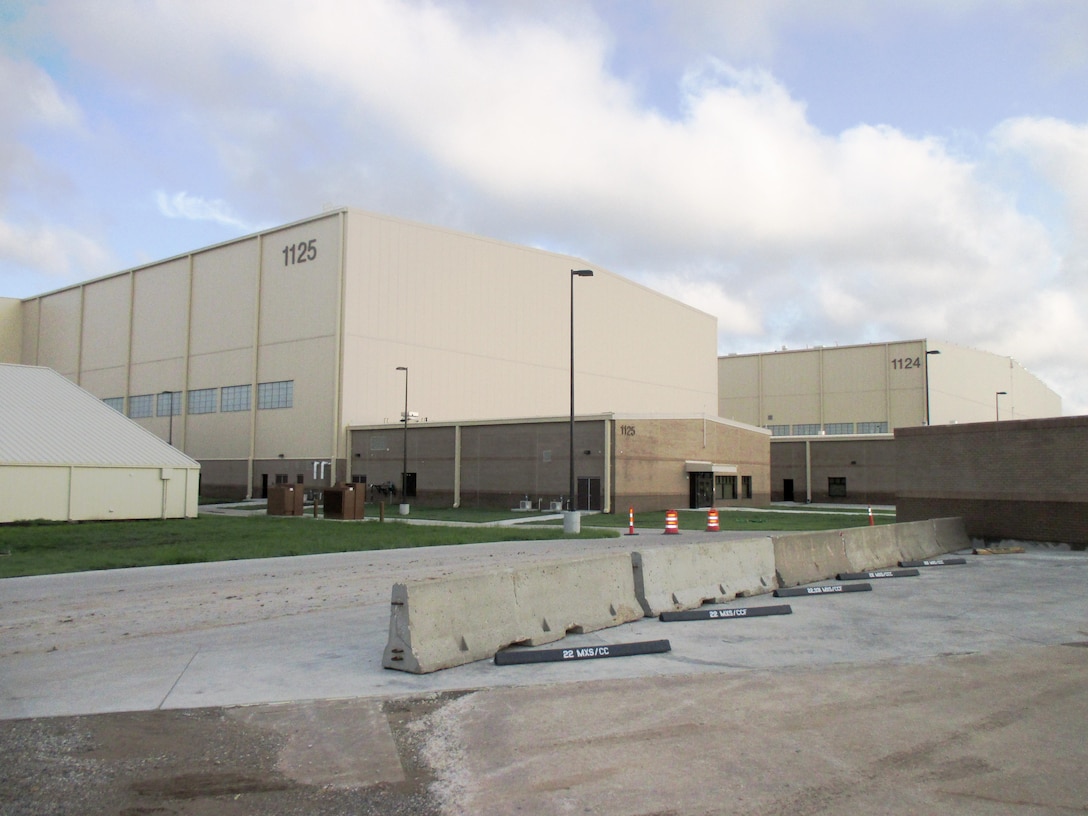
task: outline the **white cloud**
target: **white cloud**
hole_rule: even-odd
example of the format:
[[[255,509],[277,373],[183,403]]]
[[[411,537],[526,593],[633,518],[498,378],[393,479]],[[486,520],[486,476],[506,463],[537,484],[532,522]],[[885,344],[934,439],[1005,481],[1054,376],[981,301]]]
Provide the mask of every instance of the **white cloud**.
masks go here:
[[[254,231],[251,227],[234,215],[226,202],[219,200],[206,200],[198,196],[193,196],[183,190],[170,195],[160,190],[155,195],[157,206],[160,213],[169,218],[203,221],[210,221],[220,225],[237,229],[243,232]]]
[[[9,136],[25,126],[37,124],[59,127],[70,127],[78,125],[81,120],[81,113],[77,104],[60,92],[52,78],[43,70],[31,62],[16,60],[0,51],[0,132]]]
[[[97,276],[112,270],[109,265],[112,260],[109,253],[99,243],[75,230],[55,225],[19,225],[0,219],[0,268],[8,263],[37,271],[61,284]]]
[[[945,143],[872,123],[831,134],[814,126],[806,105],[769,72],[700,57],[678,84],[674,116],[649,106],[608,68],[614,36],[579,3],[572,15],[467,11],[460,5],[377,0],[267,1],[256,16],[248,5],[208,0],[156,3],[117,0],[93,6],[77,2],[48,6],[74,54],[112,77],[152,111],[185,119],[217,158],[224,187],[202,196],[158,193],[160,214],[245,230],[246,208],[263,218],[300,217],[332,200],[565,250],[647,282],[719,317],[723,352],[761,347],[929,336],[1013,355],[1038,374],[1073,371],[1082,351],[1062,348],[1064,337],[1085,338],[1084,292],[1074,279],[1085,274],[1088,189],[1085,127],[1053,120],[1016,119],[994,129],[991,156],[955,154]],[[704,35],[731,25],[742,52],[757,55],[774,50],[778,30],[811,4],[779,0],[761,4],[670,4],[672,23],[697,21]],[[1024,210],[984,163],[1009,152],[1028,157],[1036,169],[1035,183],[1060,192],[1067,212],[1063,235]],[[869,24],[874,5],[846,0],[819,9],[857,28]],[[1066,378],[1058,389],[1088,410],[1088,388]],[[964,15],[983,7],[971,0],[946,13]],[[926,3],[935,15],[948,4]]]

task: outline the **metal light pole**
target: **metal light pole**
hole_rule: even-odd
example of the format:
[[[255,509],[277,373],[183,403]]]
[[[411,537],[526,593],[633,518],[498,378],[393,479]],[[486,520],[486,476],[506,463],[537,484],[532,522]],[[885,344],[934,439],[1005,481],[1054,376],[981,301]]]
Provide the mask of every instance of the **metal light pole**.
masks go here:
[[[576,277],[590,277],[594,274],[592,270],[571,270],[570,287],[570,418],[569,441],[569,488],[567,510],[564,519],[564,533],[580,533],[580,517],[577,511],[574,498],[576,490],[575,475],[574,452],[575,397],[574,384],[575,361],[574,350],[575,346],[574,337],[574,281]]]
[[[925,423],[927,426],[931,425],[930,402],[929,373],[928,374],[929,364],[928,359],[930,355],[939,355],[941,350],[927,350],[925,353],[925,402],[926,409],[925,418]]]
[[[995,394],[995,421],[999,421],[999,397],[1002,395],[1007,395],[1007,391],[996,391]]]
[[[401,505],[406,504],[407,456],[408,407],[408,368],[404,366],[398,366],[396,370],[404,372],[405,378],[405,387],[404,410],[402,420],[404,424],[403,433],[403,452],[402,475]]]

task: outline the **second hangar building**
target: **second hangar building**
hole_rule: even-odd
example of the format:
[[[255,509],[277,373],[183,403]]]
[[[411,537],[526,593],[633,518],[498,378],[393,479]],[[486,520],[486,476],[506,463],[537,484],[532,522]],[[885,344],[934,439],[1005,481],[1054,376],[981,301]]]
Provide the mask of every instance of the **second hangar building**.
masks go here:
[[[317,488],[348,481],[407,486],[407,495],[456,504],[505,507],[566,502],[569,491],[569,429],[572,335],[574,344],[575,472],[579,508],[601,510],[768,502],[770,494],[770,431],[718,417],[716,318],[595,266],[591,278],[571,274],[590,265],[580,259],[350,209],[342,209],[35,297],[0,304],[6,330],[0,334],[0,360],[52,368],[182,450],[201,464],[201,495],[265,496],[270,485],[288,483]]]

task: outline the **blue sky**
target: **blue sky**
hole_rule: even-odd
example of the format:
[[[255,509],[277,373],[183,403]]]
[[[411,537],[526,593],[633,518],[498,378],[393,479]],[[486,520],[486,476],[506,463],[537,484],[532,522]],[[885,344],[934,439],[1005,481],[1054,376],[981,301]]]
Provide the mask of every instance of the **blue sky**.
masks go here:
[[[148,0],[0,0],[0,296],[28,296],[346,205],[574,254],[718,315],[720,353],[930,337],[1013,356],[1062,395],[1066,413],[1088,413],[1088,5],[1081,0],[743,0],[483,0],[471,2]]]

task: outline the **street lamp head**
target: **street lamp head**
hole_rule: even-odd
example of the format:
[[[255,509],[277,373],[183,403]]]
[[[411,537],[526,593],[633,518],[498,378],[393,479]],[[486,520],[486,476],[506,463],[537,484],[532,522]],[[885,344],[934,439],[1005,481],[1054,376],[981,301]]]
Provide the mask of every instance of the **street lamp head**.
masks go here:
[[[408,371],[408,368],[404,366],[399,366],[395,368],[397,369],[395,370],[402,371]]]
[[[1005,391],[998,391],[994,393],[997,395],[1007,395],[1007,392]]]
[[[571,270],[572,276],[586,277],[590,277],[594,275],[594,271],[587,269],[582,270]]]
[[[937,355],[941,354],[941,350],[927,350],[925,355]]]

